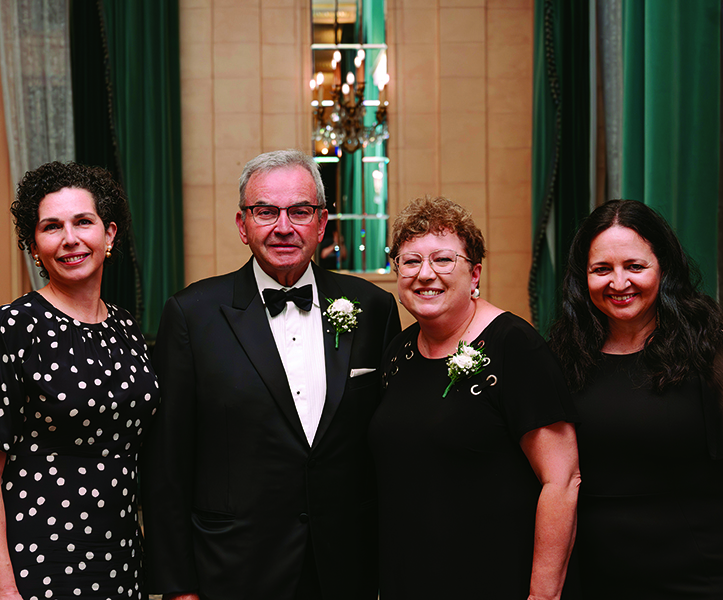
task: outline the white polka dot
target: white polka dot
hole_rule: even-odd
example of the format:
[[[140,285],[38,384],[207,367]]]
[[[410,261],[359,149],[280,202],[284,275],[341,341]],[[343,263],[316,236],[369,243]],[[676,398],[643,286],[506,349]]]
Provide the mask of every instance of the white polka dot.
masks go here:
[[[86,566],[85,562],[81,561],[78,565],[78,568],[81,570],[85,570]]]
[[[77,416],[78,412],[78,410],[76,409],[72,409],[69,414],[72,418],[73,417]]]
[[[73,529],[73,523],[71,522],[67,522],[65,525],[65,529],[69,531]]]
[[[16,517],[16,521],[22,521],[24,517],[24,514],[22,513],[17,513],[15,519]]]
[[[100,587],[98,583],[93,583],[92,586],[91,586],[94,591],[98,591]]]
[[[86,553],[86,557],[88,560],[92,560],[94,556],[94,553],[89,551]]]
[[[47,591],[46,589],[45,596],[47,598],[52,598],[53,594],[52,590],[48,589]]]
[[[83,512],[80,514],[80,518],[83,520],[87,520],[89,516],[87,512]]]
[[[59,477],[56,482],[58,486],[63,486],[65,482],[64,478],[60,477]]]
[[[56,521],[56,518],[54,517],[49,517],[47,521],[48,525],[53,526],[51,525],[55,525]]]
[[[20,575],[22,578],[26,578],[28,576],[29,572],[27,569],[24,569],[20,571]]]
[[[43,505],[45,501],[45,498],[41,496],[42,497],[38,497],[37,502],[38,505]]]
[[[108,562],[109,561],[112,559],[112,555],[111,553],[107,553],[105,556],[105,558]],[[112,578],[115,575],[111,575]]]
[[[87,384],[83,381],[79,381],[78,383],[78,387],[81,389],[85,389],[87,386]]]
[[[37,562],[40,563],[44,562],[45,557],[43,556],[45,555],[38,555],[36,559]]]
[[[67,566],[65,569],[65,573],[69,575],[73,573],[73,568],[71,566]]]
[[[87,535],[88,533],[88,535],[92,533],[92,527],[90,526],[86,526],[84,530]]]
[[[58,370],[59,366],[58,363],[52,363],[50,367],[52,371]]]
[[[21,552],[24,550],[24,546],[22,543],[18,543],[15,547],[15,551],[17,552]]]
[[[52,533],[50,537],[51,541],[56,541],[59,539],[59,535],[56,533]]]
[[[52,475],[56,475],[57,473],[57,468],[53,467],[52,466],[49,470],[49,474]]]
[[[50,577],[48,576],[43,579],[43,584],[45,585],[49,585],[51,582],[52,581]]]
[[[73,552],[75,549],[75,545],[71,543],[72,544],[68,544],[67,549],[69,552]]]
[[[105,535],[106,539],[111,539],[112,535],[112,533],[111,531],[107,531]]]
[[[66,398],[66,394],[64,393],[59,393],[57,397],[59,399],[57,400],[64,401]]]
[[[36,513],[37,515],[37,509],[33,508],[30,508],[28,512],[29,516],[35,516]]]

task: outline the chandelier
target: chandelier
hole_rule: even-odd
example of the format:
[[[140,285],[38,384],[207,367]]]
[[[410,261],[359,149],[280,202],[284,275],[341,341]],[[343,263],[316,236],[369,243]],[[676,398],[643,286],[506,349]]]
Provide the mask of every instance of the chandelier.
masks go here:
[[[382,60],[378,61],[372,74],[372,89],[376,88],[378,99],[365,99],[365,69],[366,53],[360,44],[338,44],[331,46],[335,49],[331,63],[331,75],[320,72],[310,81],[311,93],[316,96],[312,102],[314,125],[313,140],[322,144],[322,154],[332,149],[340,149],[352,153],[360,148],[378,144],[389,138],[387,115],[386,87],[389,81],[389,76],[386,71],[386,53],[381,54]],[[357,50],[354,60],[354,70],[347,73],[345,83],[341,81],[342,50],[353,50]],[[375,108],[374,120],[366,119],[367,108]],[[386,47],[382,45],[366,44],[365,48]],[[329,89],[330,100],[324,100],[325,89]]]

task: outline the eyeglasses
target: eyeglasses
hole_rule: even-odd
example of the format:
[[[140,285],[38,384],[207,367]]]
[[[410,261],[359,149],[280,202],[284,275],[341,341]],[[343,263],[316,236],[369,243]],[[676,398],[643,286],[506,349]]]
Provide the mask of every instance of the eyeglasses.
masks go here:
[[[261,205],[245,206],[241,209],[250,211],[255,222],[260,225],[270,225],[274,224],[278,221],[281,211],[286,211],[289,221],[294,224],[299,225],[306,225],[312,222],[316,210],[323,208],[319,205],[302,204],[286,207],[280,207],[272,205]]]
[[[427,259],[431,267],[437,274],[450,274],[455,268],[458,257],[472,263],[472,260],[450,249],[440,249],[431,253],[426,257],[414,252],[399,254],[394,260],[397,269],[402,277],[415,277],[420,271],[424,260]]]

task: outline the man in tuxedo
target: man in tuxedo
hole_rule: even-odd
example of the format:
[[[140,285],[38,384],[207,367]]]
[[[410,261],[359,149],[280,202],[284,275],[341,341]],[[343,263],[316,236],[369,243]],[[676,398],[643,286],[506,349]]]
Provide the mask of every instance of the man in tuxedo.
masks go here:
[[[171,598],[222,600],[369,600],[377,598],[376,493],[372,463],[366,440],[367,426],[380,398],[380,363],[384,349],[401,328],[394,296],[359,278],[328,272],[310,262],[327,224],[324,190],[315,161],[297,150],[261,154],[246,165],[240,179],[240,201],[236,221],[242,241],[250,247],[254,257],[238,271],[197,282],[170,298],[164,308],[153,358],[163,397],[144,449],[142,478],[147,591]],[[338,333],[325,314],[330,302],[343,297],[358,303],[357,327]]]

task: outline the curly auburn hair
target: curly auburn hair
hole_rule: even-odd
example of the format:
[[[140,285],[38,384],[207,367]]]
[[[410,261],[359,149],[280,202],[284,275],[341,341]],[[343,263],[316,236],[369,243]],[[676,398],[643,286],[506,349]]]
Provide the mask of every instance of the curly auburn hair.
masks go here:
[[[438,197],[425,196],[414,200],[398,215],[393,224],[392,237],[392,243],[389,254],[392,261],[396,258],[403,244],[415,238],[423,236],[429,233],[438,234],[446,232],[455,234],[460,238],[473,265],[481,263],[486,255],[486,250],[484,238],[479,228],[475,225],[470,212],[447,198],[442,196]]]
[[[30,253],[30,249],[35,240],[35,232],[39,217],[39,205],[47,195],[68,188],[84,189],[90,193],[94,200],[95,208],[106,229],[114,222],[117,228],[114,245],[111,251],[111,260],[117,255],[120,241],[129,229],[131,221],[130,212],[124,191],[108,171],[100,167],[83,165],[72,162],[65,163],[54,161],[27,172],[17,187],[17,196],[11,207],[20,250],[26,250]],[[40,272],[41,276],[47,277],[47,272],[43,266]]]
[[[643,347],[643,358],[651,374],[651,383],[654,390],[660,392],[694,374],[700,374],[710,382],[714,380],[713,365],[717,351],[723,346],[723,313],[717,302],[700,290],[701,276],[695,265],[691,263],[673,230],[663,217],[641,202],[632,200],[611,200],[596,209],[581,224],[572,242],[564,281],[559,316],[551,328],[549,344],[560,360],[571,391],[578,392],[587,385],[602,354],[602,348],[609,334],[608,318],[591,301],[587,280],[587,267],[590,246],[595,238],[610,227],[619,226],[633,230],[648,243],[660,266],[661,276],[657,300],[657,325]]]

